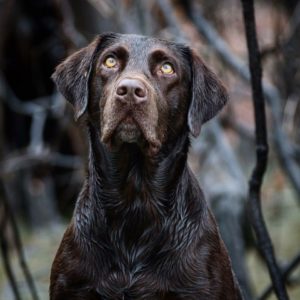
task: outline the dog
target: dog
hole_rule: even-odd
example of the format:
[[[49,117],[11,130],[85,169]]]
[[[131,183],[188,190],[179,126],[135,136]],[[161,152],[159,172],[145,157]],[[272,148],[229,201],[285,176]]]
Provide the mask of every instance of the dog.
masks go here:
[[[73,105],[76,119],[85,123],[89,146],[87,176],[77,202],[72,220],[65,233],[52,266],[50,282],[50,300],[157,299],[201,299],[210,300],[217,299],[227,300],[243,299],[231,267],[231,263],[214,218],[207,205],[197,181],[187,164],[187,155],[191,136],[199,136],[202,124],[216,115],[225,104],[228,98],[226,90],[214,74],[194,51],[184,45],[145,36],[105,33],[100,35],[90,44],[69,57],[57,67],[52,77],[62,95]]]

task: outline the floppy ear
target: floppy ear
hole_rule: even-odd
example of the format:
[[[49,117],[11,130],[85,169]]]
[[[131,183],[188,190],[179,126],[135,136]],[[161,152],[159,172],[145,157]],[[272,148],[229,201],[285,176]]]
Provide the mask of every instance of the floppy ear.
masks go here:
[[[89,80],[93,65],[94,59],[103,41],[109,38],[116,36],[112,33],[106,33],[97,37],[94,41],[84,48],[76,52],[70,56],[63,62],[57,66],[55,71],[52,75],[52,78],[56,84],[59,91],[73,106],[75,111],[75,120],[77,120],[83,115],[87,108],[89,93]]]
[[[192,51],[191,53],[192,63],[192,97],[188,113],[188,124],[190,131],[194,137],[199,136],[202,124],[214,117],[218,112],[226,103],[228,99],[228,95],[222,83],[218,79],[214,73],[205,65],[199,56]]]

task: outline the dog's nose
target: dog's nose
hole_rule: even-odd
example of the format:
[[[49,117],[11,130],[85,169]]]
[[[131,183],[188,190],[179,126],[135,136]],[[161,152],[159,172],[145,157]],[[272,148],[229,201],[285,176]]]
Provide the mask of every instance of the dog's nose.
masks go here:
[[[120,81],[116,90],[117,97],[121,102],[125,103],[133,100],[135,104],[139,104],[146,101],[147,99],[147,93],[145,85],[139,80],[137,79],[125,78]]]

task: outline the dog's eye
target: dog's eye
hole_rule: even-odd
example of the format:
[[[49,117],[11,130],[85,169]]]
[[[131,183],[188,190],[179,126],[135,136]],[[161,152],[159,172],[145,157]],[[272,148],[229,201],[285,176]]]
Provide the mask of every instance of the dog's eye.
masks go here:
[[[106,58],[104,62],[104,65],[109,68],[112,68],[116,66],[117,64],[117,60],[112,56],[110,56]]]
[[[161,67],[160,69],[163,74],[167,74],[169,75],[174,73],[174,69],[172,65],[173,64],[168,63],[164,63]]]

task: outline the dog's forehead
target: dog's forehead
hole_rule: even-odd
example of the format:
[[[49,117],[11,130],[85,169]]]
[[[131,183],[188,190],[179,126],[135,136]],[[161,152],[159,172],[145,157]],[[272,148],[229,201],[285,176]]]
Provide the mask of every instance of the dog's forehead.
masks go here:
[[[119,40],[119,41],[123,41],[127,44],[132,48],[140,49],[141,48],[146,49],[150,49],[155,46],[167,47],[167,46],[171,44],[171,43],[165,40],[158,39],[158,38],[143,36],[137,35],[133,35],[130,34],[126,35],[122,35]]]
[[[172,54],[176,56],[186,48],[185,46],[177,43],[152,37],[138,35],[132,34],[118,34],[114,40],[112,44],[117,45],[124,46],[128,51],[131,55],[137,57],[141,59],[145,59],[150,53],[156,50],[162,50]]]

